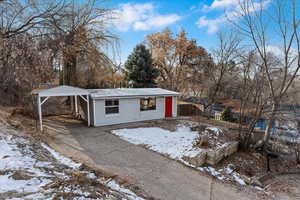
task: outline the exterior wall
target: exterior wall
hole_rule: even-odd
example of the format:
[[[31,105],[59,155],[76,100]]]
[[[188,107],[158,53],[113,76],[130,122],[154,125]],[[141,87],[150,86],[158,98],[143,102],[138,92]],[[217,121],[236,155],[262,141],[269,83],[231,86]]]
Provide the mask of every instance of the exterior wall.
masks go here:
[[[95,99],[94,116],[91,116],[91,118],[96,118],[92,120],[94,126],[99,126],[116,124],[132,122],[157,119],[161,119],[165,117],[165,97],[156,97],[156,110],[140,111],[140,98],[131,99],[127,99],[123,98],[119,99],[119,114],[111,114],[105,115],[105,100],[101,99]],[[177,116],[177,109],[176,100],[173,96],[173,116]]]
[[[172,117],[177,117],[177,97],[175,96],[173,96],[172,101],[172,105],[173,103],[172,108]]]
[[[215,112],[215,120],[221,120],[221,112]]]

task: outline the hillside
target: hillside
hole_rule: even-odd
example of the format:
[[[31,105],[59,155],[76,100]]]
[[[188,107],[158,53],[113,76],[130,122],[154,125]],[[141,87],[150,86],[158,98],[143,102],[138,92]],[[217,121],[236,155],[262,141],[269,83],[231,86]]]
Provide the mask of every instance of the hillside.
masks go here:
[[[132,200],[143,200],[129,190],[121,186],[111,177],[104,176],[101,172],[93,170],[79,163],[77,163],[61,155],[43,143],[37,140],[2,124],[0,124],[0,186],[0,199],[75,199]]]

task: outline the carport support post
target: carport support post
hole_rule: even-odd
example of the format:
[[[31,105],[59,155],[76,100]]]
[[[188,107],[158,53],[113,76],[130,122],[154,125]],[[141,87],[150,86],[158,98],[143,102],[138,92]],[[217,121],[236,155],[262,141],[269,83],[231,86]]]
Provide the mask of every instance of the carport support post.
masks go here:
[[[38,94],[38,112],[39,118],[40,130],[43,131],[42,118],[41,103],[41,98]]]
[[[89,104],[90,106],[89,101],[89,95],[87,95],[87,113],[88,117],[87,115],[88,121],[88,126],[90,126],[90,111]]]
[[[74,96],[75,102],[75,115],[77,118],[78,113],[78,109],[77,100],[77,95]]]

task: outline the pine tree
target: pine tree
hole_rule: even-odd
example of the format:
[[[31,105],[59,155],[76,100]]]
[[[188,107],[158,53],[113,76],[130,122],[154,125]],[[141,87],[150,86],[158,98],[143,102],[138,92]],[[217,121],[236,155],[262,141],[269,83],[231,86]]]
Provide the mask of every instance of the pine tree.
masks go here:
[[[152,64],[152,59],[151,54],[148,49],[146,49],[145,45],[141,44],[138,44],[134,49],[132,53],[129,56],[125,64],[126,74],[126,80],[127,80],[130,87],[139,88],[144,88],[156,87],[155,79],[158,77],[159,73],[158,69],[154,68]]]

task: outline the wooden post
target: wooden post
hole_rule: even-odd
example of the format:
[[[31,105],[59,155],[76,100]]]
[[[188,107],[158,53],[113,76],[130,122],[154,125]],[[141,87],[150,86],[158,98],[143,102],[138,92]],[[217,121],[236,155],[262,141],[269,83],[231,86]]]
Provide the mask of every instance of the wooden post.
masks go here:
[[[75,102],[75,115],[77,118],[78,114],[78,106],[77,99],[77,95],[74,96]]]
[[[90,126],[90,114],[89,101],[89,95],[87,95],[87,113],[88,117],[87,115],[88,122],[88,126]]]
[[[40,97],[41,98],[38,94],[38,110],[39,120],[40,126],[40,130],[43,131],[42,118],[41,102],[41,101]]]

